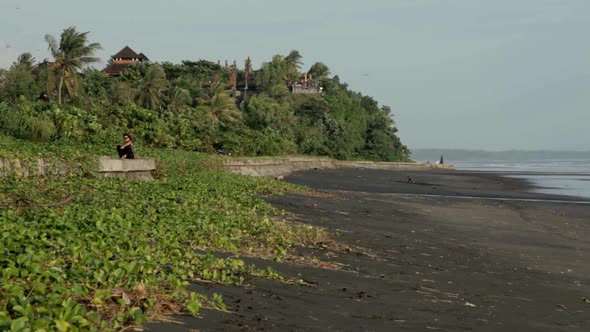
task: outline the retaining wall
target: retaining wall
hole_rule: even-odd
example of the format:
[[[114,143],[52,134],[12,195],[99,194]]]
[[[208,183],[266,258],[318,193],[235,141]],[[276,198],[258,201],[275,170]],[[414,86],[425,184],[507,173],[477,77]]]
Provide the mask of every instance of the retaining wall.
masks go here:
[[[222,161],[222,170],[229,172],[254,176],[275,177],[288,174],[292,172],[313,169],[327,169],[341,167],[373,169],[397,170],[401,169],[416,170],[449,169],[454,169],[453,165],[441,165],[425,163],[405,163],[358,161],[341,161],[328,158],[316,157],[280,157],[258,158],[238,158],[224,157]],[[96,174],[100,177],[119,177],[135,179],[152,179],[156,168],[155,158],[127,159],[122,159],[106,157],[101,157],[98,161],[98,167]],[[0,158],[0,176],[8,174],[15,174],[19,176],[40,176],[52,174],[67,174],[75,165],[53,162],[40,158],[33,162],[23,162],[16,159],[10,160]]]
[[[70,171],[71,171],[73,166],[60,161],[41,158],[26,161],[17,159],[0,158],[0,176],[15,175],[19,177],[28,176],[37,176],[54,175],[65,174]]]
[[[314,157],[282,157],[280,158],[257,158],[253,159],[237,158],[227,158],[223,159],[223,170],[229,172],[255,176],[275,177],[288,174],[295,171],[314,169],[327,169],[341,167],[357,168],[395,170],[405,169],[418,170],[447,169],[454,169],[453,165],[442,164],[444,165],[425,163],[407,163],[385,162],[357,161],[341,161],[328,158]]]
[[[61,175],[76,171],[76,163],[64,161],[40,158],[27,161],[22,161],[18,159],[4,159],[0,158],[0,176],[15,175],[19,177],[32,176]],[[153,175],[156,169],[155,159],[151,158],[131,159],[122,159],[106,157],[101,157],[98,161],[98,167],[96,173],[98,177],[120,177],[138,179],[153,179]]]

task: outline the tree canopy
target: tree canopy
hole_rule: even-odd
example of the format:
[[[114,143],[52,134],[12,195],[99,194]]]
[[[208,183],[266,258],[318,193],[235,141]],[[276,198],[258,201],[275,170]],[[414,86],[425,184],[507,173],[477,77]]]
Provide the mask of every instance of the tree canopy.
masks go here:
[[[235,155],[278,155],[294,153],[327,156],[343,159],[361,159],[391,161],[407,161],[409,152],[399,139],[391,108],[381,105],[372,98],[350,90],[323,62],[318,62],[305,69],[302,56],[296,49],[285,55],[275,55],[252,72],[221,65],[207,60],[184,60],[180,64],[144,62],[131,66],[118,77],[110,77],[98,70],[86,66],[99,60],[93,56],[101,44],[89,42],[89,32],[79,33],[73,26],[63,30],[59,40],[50,35],[45,36],[52,58],[39,62],[28,53],[24,53],[6,70],[0,70],[0,134],[43,141],[76,140],[108,144],[125,132],[131,133],[139,144],[212,152],[217,149],[229,150]],[[291,88],[296,84],[312,87],[298,94]],[[238,80],[238,89],[232,82],[232,76]],[[248,82],[248,91],[240,86]]]

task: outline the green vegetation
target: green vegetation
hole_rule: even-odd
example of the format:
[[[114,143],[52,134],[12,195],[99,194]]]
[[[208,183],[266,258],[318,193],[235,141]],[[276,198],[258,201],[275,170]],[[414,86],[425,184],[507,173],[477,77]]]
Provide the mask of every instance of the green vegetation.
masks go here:
[[[52,58],[39,63],[28,53],[22,54],[8,70],[0,70],[0,134],[38,142],[83,142],[101,145],[117,142],[123,132],[129,132],[139,146],[182,149],[210,153],[221,148],[235,155],[250,156],[300,154],[327,156],[342,159],[358,159],[382,161],[407,161],[409,152],[397,137],[390,107],[378,105],[372,98],[350,90],[337,76],[331,77],[329,67],[322,63],[315,63],[306,71],[301,71],[302,57],[296,50],[286,56],[276,55],[257,70],[245,71],[204,60],[184,61],[180,64],[143,62],[130,67],[118,77],[108,77],[101,71],[83,66],[97,61],[94,52],[101,47],[99,43],[90,43],[88,32],[81,33],[71,26],[63,31],[59,40],[50,35],[45,36]],[[295,94],[290,91],[290,84],[302,80],[315,88],[322,88],[322,94]],[[250,86],[246,98],[240,86],[247,81]]]
[[[239,284],[250,275],[278,278],[275,272],[246,265],[237,255],[246,255],[282,259],[292,245],[307,245],[324,240],[325,233],[311,227],[279,221],[281,214],[262,200],[263,195],[302,190],[286,183],[207,170],[215,164],[215,158],[203,154],[170,150],[148,150],[147,154],[158,155],[161,172],[159,179],[147,182],[95,177],[82,171],[59,177],[19,177],[15,174],[4,174],[0,181],[0,330],[23,331],[28,329],[38,331],[115,330],[125,326],[139,324],[159,314],[178,312],[196,313],[201,306],[224,309],[221,297],[208,298],[185,290],[190,280]],[[47,151],[47,159],[62,158],[79,164],[81,170],[93,167],[93,158],[89,153],[81,154],[72,146],[27,143],[19,140],[0,138],[2,159],[18,155],[21,161],[31,166],[40,151]],[[237,254],[225,259],[213,257],[211,250]]]
[[[109,77],[97,70],[82,67],[97,60],[92,55],[101,45],[88,42],[88,34],[67,28],[58,40],[47,34],[46,39],[53,59],[39,63],[28,53],[22,54],[8,70],[0,70],[0,161],[16,168],[0,170],[0,331],[40,331],[117,330],[142,323],[161,314],[180,312],[196,314],[201,306],[225,309],[221,296],[208,297],[186,291],[187,284],[195,280],[239,284],[250,276],[281,278],[275,271],[246,265],[238,255],[288,259],[290,247],[324,242],[328,236],[322,229],[281,221],[282,214],[263,201],[265,195],[305,191],[299,187],[267,179],[238,176],[217,171],[219,159],[208,154],[220,148],[242,156],[305,154],[339,158],[396,161],[408,160],[408,152],[397,136],[390,109],[367,96],[349,90],[323,63],[315,63],[307,72],[301,72],[301,55],[295,50],[285,57],[277,55],[253,73],[223,67],[205,60],[170,63],[140,63],[129,68],[119,77]],[[157,157],[158,179],[147,182],[94,177],[97,157],[110,154],[124,131],[133,135],[140,155]],[[292,94],[288,84],[303,77],[324,90],[318,94]],[[26,177],[27,169],[34,169],[39,159],[60,171],[44,177]],[[243,83],[251,74],[247,98],[232,88],[232,76]],[[214,252],[230,253],[229,258],[215,258]]]

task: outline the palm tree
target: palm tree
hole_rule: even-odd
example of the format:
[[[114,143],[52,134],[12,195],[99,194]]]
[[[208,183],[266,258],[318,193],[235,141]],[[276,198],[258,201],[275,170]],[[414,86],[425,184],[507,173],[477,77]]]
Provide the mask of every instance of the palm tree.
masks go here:
[[[111,105],[114,106],[118,104],[121,105],[126,105],[127,108],[131,107],[131,104],[135,95],[136,91],[130,83],[126,81],[116,80],[111,83],[110,89],[111,93]]]
[[[37,96],[39,91],[38,91],[34,75],[32,71],[32,63],[35,61],[29,53],[24,53],[19,56],[18,60],[12,64],[8,71],[2,73],[0,70],[0,101],[4,99],[13,103],[14,103],[22,96],[31,99]]]
[[[150,65],[145,73],[144,77],[140,79],[138,89],[136,95],[136,100],[139,105],[148,109],[155,110],[159,109],[166,96],[165,92],[167,91],[168,83],[164,69],[159,65]]]
[[[210,84],[208,88],[205,90],[199,91],[198,97],[196,99],[197,104],[202,105],[207,105],[211,104],[211,102],[214,96],[221,93],[225,90],[225,84],[220,81],[214,80],[210,83]]]
[[[297,50],[293,50],[285,57],[285,61],[291,66],[292,66],[297,69],[300,69],[302,64],[302,55]]]
[[[210,120],[214,127],[220,126],[224,127],[228,124],[238,121],[240,115],[234,99],[226,93],[221,92],[214,95],[208,103],[208,105],[202,105],[198,109],[206,112],[206,118]]]
[[[302,58],[301,54],[296,50],[292,50],[284,59],[286,63],[287,63],[289,80],[292,81],[296,81],[299,77],[299,70],[303,64],[301,60]]]
[[[315,80],[319,81],[327,78],[330,73],[329,69],[324,63],[320,62],[317,62],[313,64],[308,72],[309,75],[311,75],[312,79]]]
[[[190,105],[192,100],[191,95],[189,90],[179,86],[175,86],[170,90],[169,97],[169,102],[168,109],[173,112],[176,112],[183,109],[189,105]]]
[[[288,89],[286,83],[292,79],[289,72],[289,67],[285,59],[279,55],[274,55],[271,62],[263,64],[261,69],[256,73],[256,82],[258,91],[266,92],[272,97],[282,98],[288,94]]]
[[[50,76],[49,82],[55,82],[55,74],[59,74],[58,93],[58,103],[61,104],[62,100],[62,90],[64,83],[68,92],[71,97],[75,96],[76,92],[79,88],[79,80],[77,72],[85,65],[100,61],[100,59],[92,56],[94,52],[102,48],[99,43],[94,43],[88,44],[87,32],[80,33],[76,31],[75,27],[70,27],[63,30],[59,44],[55,38],[48,34],[44,37],[47,42],[54,61],[51,65]]]
[[[34,64],[36,60],[32,55],[31,53],[26,52],[19,55],[19,56],[17,60],[17,64],[25,65],[27,69],[32,70]]]

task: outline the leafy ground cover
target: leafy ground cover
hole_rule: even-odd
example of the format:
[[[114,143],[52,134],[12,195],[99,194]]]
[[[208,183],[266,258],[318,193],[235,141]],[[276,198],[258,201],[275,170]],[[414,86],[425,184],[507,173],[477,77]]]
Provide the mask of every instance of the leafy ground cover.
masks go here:
[[[38,157],[68,160],[77,164],[73,171],[61,176],[22,177],[17,174],[3,174],[0,181],[0,330],[23,331],[42,331],[115,330],[143,323],[159,314],[177,312],[197,313],[202,306],[225,309],[220,296],[210,298],[185,290],[191,280],[200,279],[223,283],[241,284],[247,275],[277,277],[276,273],[244,264],[239,258],[240,254],[280,258],[287,254],[289,247],[319,240],[326,235],[320,230],[305,226],[276,221],[280,213],[261,199],[264,195],[305,189],[273,180],[241,176],[217,171],[215,158],[196,153],[167,150],[147,150],[143,153],[157,157],[160,169],[158,179],[149,182],[109,178],[95,178],[90,171],[97,155],[113,153],[107,148],[93,147],[39,145],[3,138],[0,142],[0,158],[17,158],[32,163]],[[234,252],[227,258],[215,258],[212,251]]]

